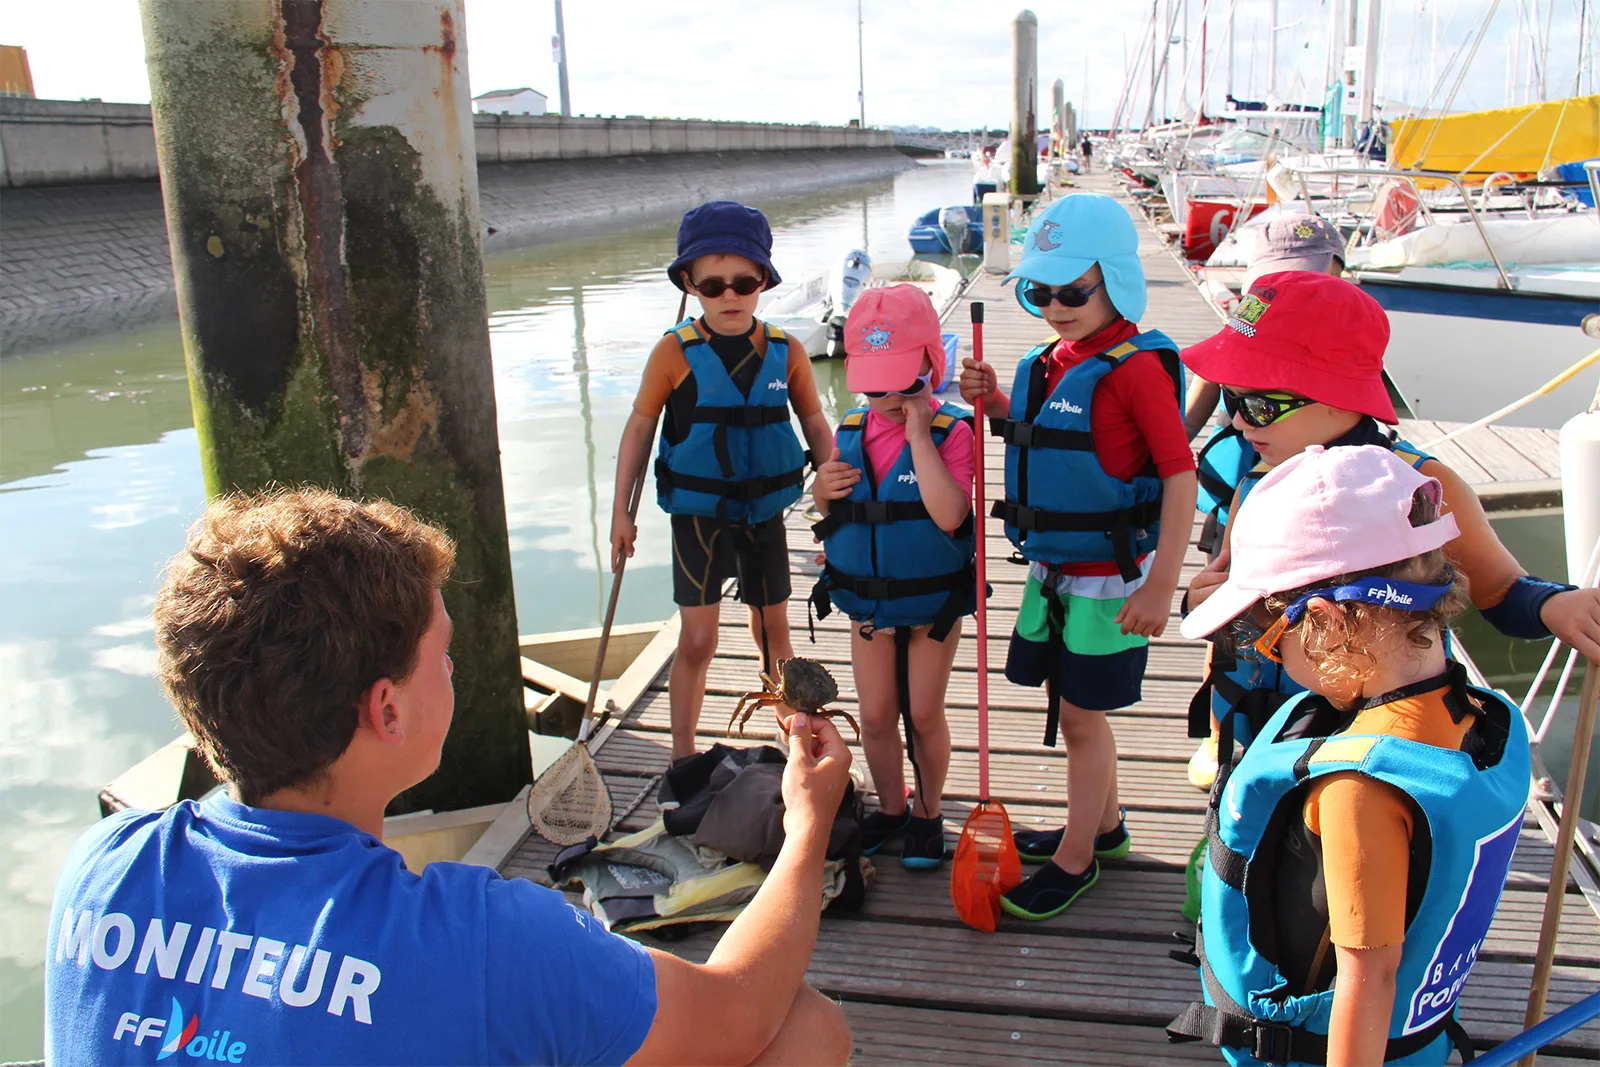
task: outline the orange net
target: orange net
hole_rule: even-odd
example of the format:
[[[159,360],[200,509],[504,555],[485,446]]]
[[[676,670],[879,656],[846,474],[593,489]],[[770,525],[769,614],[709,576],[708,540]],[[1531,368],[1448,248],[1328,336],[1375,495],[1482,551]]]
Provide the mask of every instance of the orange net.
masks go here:
[[[1022,881],[1021,861],[1013,840],[1009,818],[1002,805],[995,801],[976,805],[966,821],[956,848],[952,867],[951,896],[957,914],[968,926],[987,932],[995,931],[1000,913],[1000,897]]]

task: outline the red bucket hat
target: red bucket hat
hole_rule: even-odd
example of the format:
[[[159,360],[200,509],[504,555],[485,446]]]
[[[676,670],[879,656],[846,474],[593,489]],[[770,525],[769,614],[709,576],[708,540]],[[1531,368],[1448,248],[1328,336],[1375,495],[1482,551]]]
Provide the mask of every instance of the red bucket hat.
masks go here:
[[[1257,278],[1221,331],[1212,337],[1182,351],[1181,359],[1192,372],[1211,382],[1251,389],[1288,391],[1342,410],[1366,414],[1391,425],[1399,422],[1383,376],[1383,359],[1391,331],[1382,307],[1356,285],[1340,278],[1304,271],[1284,271]]]

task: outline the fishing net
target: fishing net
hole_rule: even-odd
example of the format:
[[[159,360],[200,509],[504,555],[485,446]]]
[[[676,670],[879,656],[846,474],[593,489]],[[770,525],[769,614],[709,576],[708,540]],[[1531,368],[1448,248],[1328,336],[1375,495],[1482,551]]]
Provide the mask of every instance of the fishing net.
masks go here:
[[[965,822],[956,849],[952,866],[951,889],[952,902],[959,917],[969,926],[987,932],[995,931],[1001,910],[999,897],[1022,882],[1021,860],[1014,843],[1009,818],[1003,806],[996,802],[985,802],[975,807]]]
[[[545,839],[562,846],[576,844],[591,836],[599,839],[611,828],[613,803],[608,789],[588,750],[586,741],[575,742],[537,778],[530,791],[527,804],[528,815],[533,830]]]

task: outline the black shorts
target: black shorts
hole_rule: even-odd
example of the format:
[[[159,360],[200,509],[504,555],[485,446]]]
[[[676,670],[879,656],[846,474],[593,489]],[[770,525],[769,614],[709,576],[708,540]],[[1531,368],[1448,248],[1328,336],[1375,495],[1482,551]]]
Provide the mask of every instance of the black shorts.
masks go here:
[[[786,531],[782,515],[753,525],[702,516],[672,515],[671,522],[673,549],[673,602],[682,607],[708,606],[721,602],[723,584],[731,577],[737,577],[739,601],[753,607],[765,607],[788,600],[791,588]]]

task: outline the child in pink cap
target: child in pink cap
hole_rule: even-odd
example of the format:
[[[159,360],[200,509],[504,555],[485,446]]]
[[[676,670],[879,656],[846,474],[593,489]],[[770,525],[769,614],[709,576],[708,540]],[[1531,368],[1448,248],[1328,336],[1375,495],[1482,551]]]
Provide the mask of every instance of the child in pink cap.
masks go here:
[[[1444,510],[1443,487],[1385,446],[1307,447],[1267,472],[1230,524],[1236,562],[1226,580],[1181,625],[1184,637],[1227,641],[1281,665],[1304,690],[1277,710],[1239,761],[1220,773],[1211,797],[1198,950],[1205,973],[1205,1000],[1191,1005],[1167,1030],[1173,1039],[1218,1043],[1230,1063],[1440,1064],[1467,1039],[1455,1017],[1458,998],[1492,921],[1519,833],[1530,782],[1529,741],[1522,714],[1493,692],[1468,686],[1462,666],[1448,658],[1444,633],[1468,604],[1466,582],[1442,550],[1459,535],[1456,518]]]
[[[913,870],[938,867],[946,854],[940,799],[950,760],[950,736],[945,714],[946,687],[959,640],[961,617],[976,611],[971,493],[974,464],[971,411],[934,398],[945,370],[939,322],[928,295],[913,285],[866,289],[854,305],[845,326],[847,385],[868,397],[868,405],[846,413],[838,428],[830,457],[819,468],[812,495],[823,518],[813,529],[824,545],[826,564],[811,598],[821,618],[836,607],[852,619],[852,666],[859,700],[863,747],[878,792],[879,808],[864,821],[864,852],[874,854],[893,836],[903,835],[902,863]],[[897,718],[902,724],[917,788],[907,796]]]

